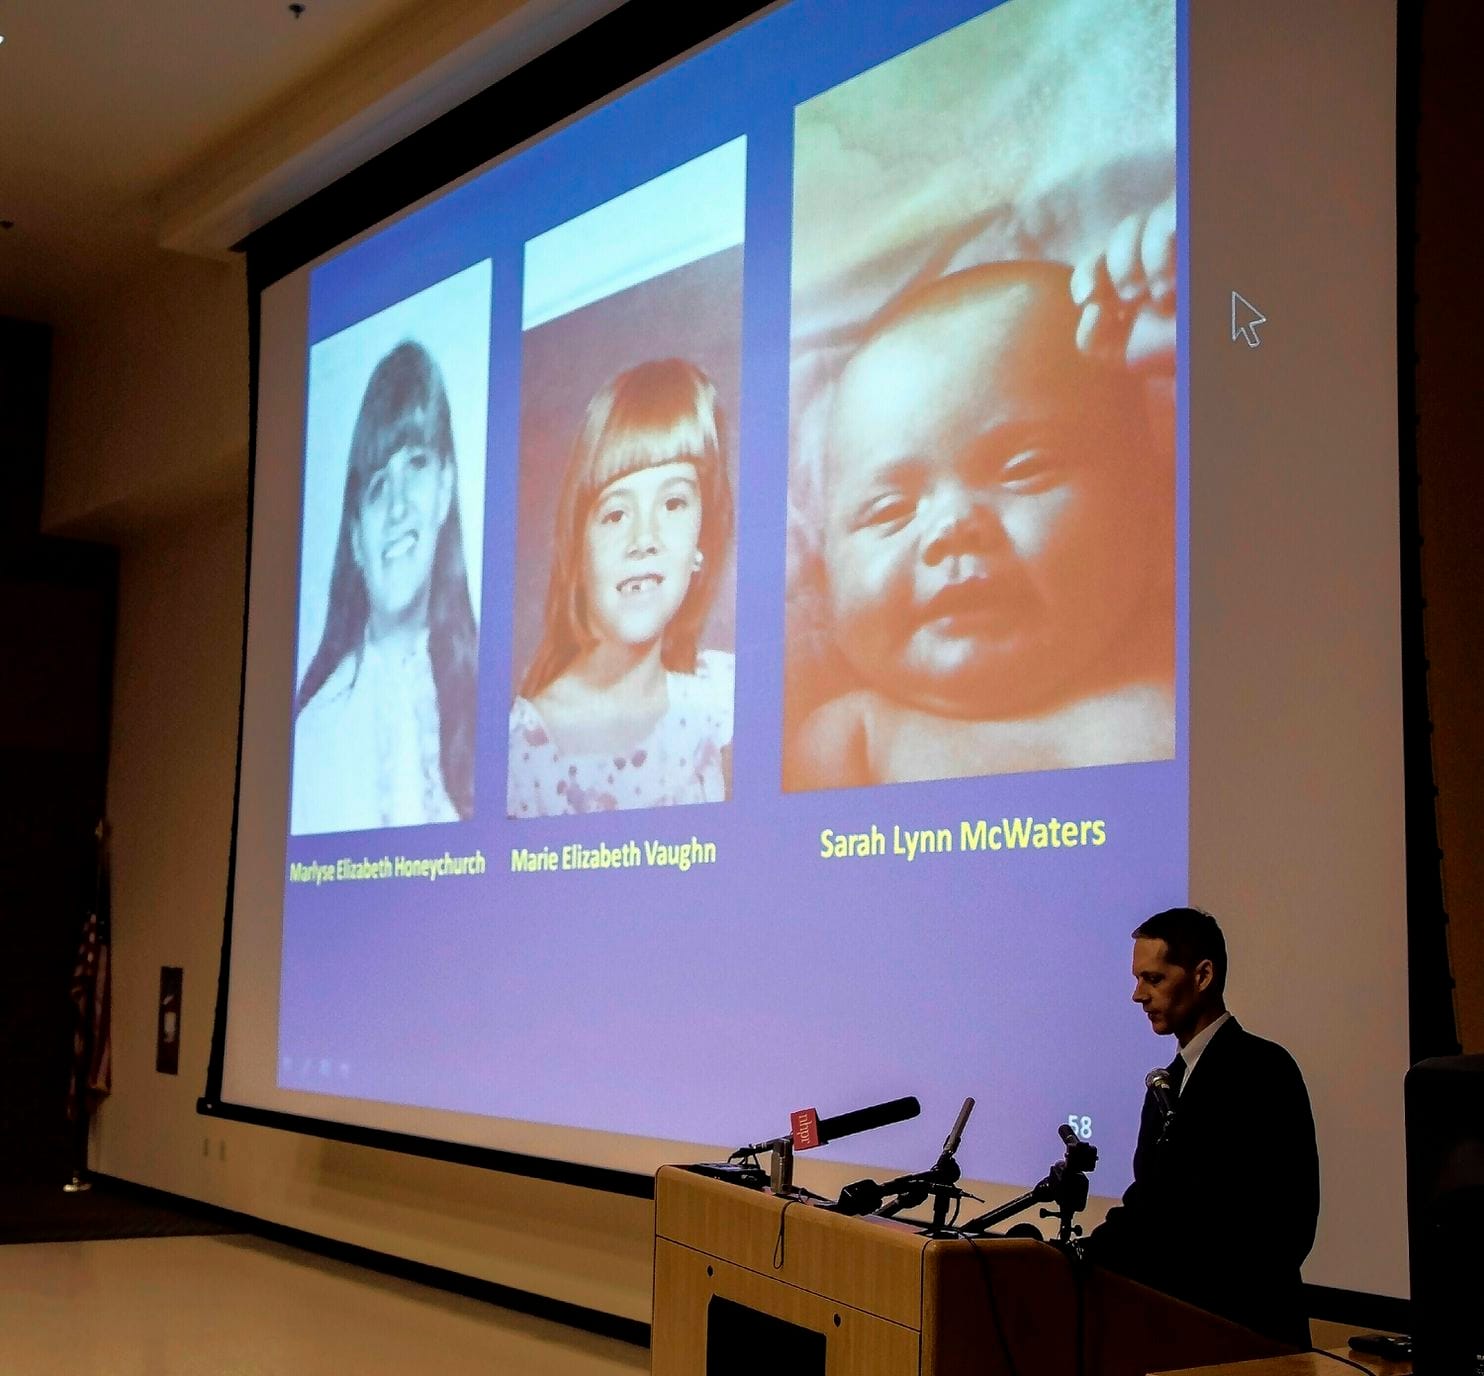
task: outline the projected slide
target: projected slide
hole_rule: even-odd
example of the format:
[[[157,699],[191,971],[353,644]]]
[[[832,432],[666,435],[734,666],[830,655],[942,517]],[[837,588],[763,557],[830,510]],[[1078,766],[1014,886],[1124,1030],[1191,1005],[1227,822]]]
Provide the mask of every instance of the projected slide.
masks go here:
[[[1170,47],[1104,32],[1097,62],[1062,7],[1010,5],[800,105],[795,122],[792,354],[793,395],[785,778],[790,789],[831,788],[1170,758],[1175,752],[1174,374],[1176,271]],[[1092,108],[1117,131],[1078,128]],[[1115,89],[1137,72],[1142,98]]]
[[[1129,931],[1144,915],[1187,898],[1184,346],[1175,4],[1053,0],[860,8],[797,0],[312,266],[301,299],[302,487],[294,672],[249,705],[252,751],[291,758],[285,824],[262,891],[235,911],[275,941],[262,1004],[278,1011],[262,1061],[272,1103],[378,1125],[392,1108],[435,1112],[424,1132],[529,1149],[531,1123],[576,1131],[551,1151],[578,1159],[592,1135],[734,1145],[783,1128],[792,1107],[834,1112],[913,1093],[924,1117],[873,1135],[868,1159],[913,1160],[935,1151],[966,1093],[985,1104],[961,1159],[982,1180],[1038,1179],[1069,1118],[1102,1149],[1108,1193],[1127,1178],[1141,1078],[1159,1049],[1125,1005]],[[254,629],[276,612],[254,593]]]
[[[513,640],[518,679],[508,739],[508,816],[517,818],[724,801],[729,793],[734,687],[734,583],[731,578],[736,442],[727,419],[737,413],[746,142],[740,139],[547,233],[525,246],[521,485]]]

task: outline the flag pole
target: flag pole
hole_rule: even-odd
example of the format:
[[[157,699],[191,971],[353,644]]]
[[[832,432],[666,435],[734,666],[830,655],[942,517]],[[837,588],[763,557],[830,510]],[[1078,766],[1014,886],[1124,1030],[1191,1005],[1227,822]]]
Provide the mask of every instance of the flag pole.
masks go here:
[[[72,997],[78,1018],[74,1032],[74,1056],[72,1090],[68,1100],[76,1123],[71,1177],[61,1188],[65,1194],[80,1194],[91,1190],[91,1184],[86,1178],[92,1088],[91,1080],[99,1030],[96,1013],[100,979],[107,981],[106,962],[111,933],[107,929],[107,857],[108,825],[101,817],[95,828],[95,891],[92,909],[86,918],[73,980]]]

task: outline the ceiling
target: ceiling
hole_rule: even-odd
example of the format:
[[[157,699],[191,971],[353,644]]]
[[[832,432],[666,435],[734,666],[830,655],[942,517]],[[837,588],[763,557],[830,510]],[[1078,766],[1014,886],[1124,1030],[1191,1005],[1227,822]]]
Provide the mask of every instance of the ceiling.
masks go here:
[[[1,315],[56,323],[163,250],[222,256],[248,231],[605,12],[617,0],[305,0],[299,17],[281,0],[0,0],[0,223],[0,306]]]

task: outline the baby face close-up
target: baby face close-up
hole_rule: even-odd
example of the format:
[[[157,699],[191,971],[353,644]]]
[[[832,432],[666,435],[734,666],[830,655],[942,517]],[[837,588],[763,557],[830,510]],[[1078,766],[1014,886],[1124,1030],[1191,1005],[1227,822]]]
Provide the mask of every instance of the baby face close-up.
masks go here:
[[[603,639],[635,647],[657,640],[682,605],[697,567],[702,515],[700,491],[695,464],[682,459],[630,473],[607,485],[594,501],[584,529],[584,589],[589,629]]]
[[[1062,275],[1040,271],[959,287],[947,283],[868,342],[846,368],[835,401],[827,460],[824,551],[835,640],[863,682],[923,710],[971,719],[1002,718],[1046,709],[1082,692],[1144,595],[1157,560],[1159,521],[1170,522],[1169,501],[1151,481],[1136,393],[1125,377],[1088,361],[1075,347],[1075,314]]]
[[[437,542],[451,505],[453,468],[426,445],[416,444],[399,449],[366,481],[352,533],[353,549],[366,584],[373,633],[412,617],[425,616]]]

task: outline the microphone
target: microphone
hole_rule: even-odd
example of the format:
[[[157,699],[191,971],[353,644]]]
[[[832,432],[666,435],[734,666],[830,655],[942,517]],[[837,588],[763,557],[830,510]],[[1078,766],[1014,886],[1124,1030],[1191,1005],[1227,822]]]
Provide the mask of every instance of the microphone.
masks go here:
[[[975,1106],[975,1100],[971,1097],[966,1097],[959,1114],[944,1144],[943,1151],[944,1156],[951,1157],[955,1155],[968,1120]]]
[[[1078,1145],[1080,1140],[1069,1124],[1061,1122],[1058,1126],[1058,1133],[1065,1146],[1069,1148]]]
[[[866,1179],[843,1186],[835,1208],[836,1212],[849,1216],[863,1216],[877,1212],[885,1202],[886,1194],[882,1186],[873,1180]]]
[[[880,1212],[886,1217],[919,1203],[934,1186],[951,1187],[961,1174],[954,1157],[975,1103],[972,1097],[967,1096],[949,1133],[937,1162],[929,1172],[908,1175],[883,1184],[867,1179],[843,1187],[835,1208],[837,1212],[854,1216]],[[863,1111],[869,1113],[909,1104],[912,1110],[904,1116],[913,1117],[921,1108],[913,1098]],[[887,1196],[898,1196],[893,1205],[884,1207]]]
[[[1164,1138],[1174,1118],[1176,1108],[1173,1087],[1167,1070],[1161,1066],[1148,1072],[1145,1079],[1146,1087],[1153,1097],[1162,1120],[1160,1140]]]
[[[787,1143],[789,1148],[807,1149],[849,1136],[911,1119],[922,1112],[916,1096],[906,1096],[897,1099],[827,1118],[819,1118],[813,1110],[802,1110],[791,1116],[791,1127],[796,1130],[782,1137],[740,1148],[731,1155],[733,1160],[776,1149],[781,1143]],[[795,1142],[795,1131],[801,1140]]]
[[[938,1159],[928,1176],[945,1185],[951,1185],[959,1179],[960,1173],[955,1157],[965,1126],[975,1106],[975,1099],[967,1096],[948,1136]]]
[[[906,1096],[894,1100],[818,1120],[817,1128],[821,1145],[852,1135],[915,1118],[922,1111],[916,1096]]]

